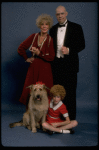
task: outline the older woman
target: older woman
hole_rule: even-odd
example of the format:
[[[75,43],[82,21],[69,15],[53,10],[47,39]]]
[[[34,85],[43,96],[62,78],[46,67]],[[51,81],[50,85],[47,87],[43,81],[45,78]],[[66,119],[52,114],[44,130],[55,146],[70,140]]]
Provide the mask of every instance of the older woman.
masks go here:
[[[18,51],[19,55],[23,56],[26,62],[30,63],[26,77],[25,83],[24,85],[22,94],[19,101],[26,105],[27,104],[29,92],[30,92],[28,88],[25,88],[28,86],[32,84],[34,84],[38,81],[44,82],[46,86],[50,88],[53,86],[53,78],[52,73],[51,66],[50,62],[54,60],[55,54],[53,44],[53,40],[48,34],[48,30],[52,27],[53,21],[53,20],[50,15],[44,14],[42,14],[37,18],[36,23],[37,27],[41,29],[39,30],[42,32],[36,33],[35,33],[29,36],[26,40],[22,42],[18,48]],[[28,47],[32,54],[32,57],[30,58],[27,57],[26,52],[27,48],[28,49]]]

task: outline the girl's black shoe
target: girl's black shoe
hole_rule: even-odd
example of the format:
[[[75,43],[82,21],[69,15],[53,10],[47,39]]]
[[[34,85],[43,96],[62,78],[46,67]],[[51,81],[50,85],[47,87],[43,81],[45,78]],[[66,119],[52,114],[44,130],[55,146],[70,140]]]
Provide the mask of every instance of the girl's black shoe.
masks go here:
[[[47,130],[47,132],[49,135],[53,135],[54,132],[53,131]]]
[[[72,129],[68,129],[70,130],[70,134],[74,134],[76,132]]]

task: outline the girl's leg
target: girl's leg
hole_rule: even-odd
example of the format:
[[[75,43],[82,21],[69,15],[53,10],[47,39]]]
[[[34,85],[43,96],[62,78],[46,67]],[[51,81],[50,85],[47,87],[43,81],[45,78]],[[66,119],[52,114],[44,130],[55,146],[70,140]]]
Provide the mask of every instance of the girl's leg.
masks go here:
[[[61,129],[53,127],[53,126],[46,122],[45,122],[42,124],[43,128],[48,129],[48,130],[61,133],[62,132]]]
[[[45,122],[42,124],[43,128],[44,128],[48,130],[60,133],[70,133],[70,131],[68,130],[63,130],[60,128],[56,128],[49,124],[50,123]]]
[[[50,123],[45,122],[42,124],[43,128],[44,128],[51,131],[62,133],[69,133],[71,132],[67,129],[70,129],[77,126],[78,124],[79,123],[75,120],[72,120],[71,123],[60,127],[56,128],[49,124]]]
[[[71,123],[63,126],[59,127],[59,129],[64,130],[72,129],[72,128],[77,126],[78,124],[79,123],[75,120],[72,120]]]

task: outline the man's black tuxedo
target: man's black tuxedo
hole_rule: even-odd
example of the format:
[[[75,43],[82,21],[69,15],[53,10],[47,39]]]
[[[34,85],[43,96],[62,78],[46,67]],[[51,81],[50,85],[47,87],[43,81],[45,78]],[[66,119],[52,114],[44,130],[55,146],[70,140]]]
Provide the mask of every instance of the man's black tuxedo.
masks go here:
[[[52,70],[53,74],[54,84],[60,84],[64,86],[66,90],[67,94],[65,99],[64,102],[66,105],[69,112],[70,118],[71,119],[75,119],[76,115],[76,95],[77,77],[77,73],[79,70],[79,63],[78,52],[82,51],[85,47],[85,43],[83,31],[81,26],[78,24],[68,21],[67,24],[66,34],[65,35],[63,47],[64,46],[69,48],[69,55],[64,55],[64,58],[59,58],[55,57],[54,61],[52,63]],[[56,24],[51,28],[49,33],[53,40],[54,45],[55,53],[57,53],[57,37],[58,25],[60,24]]]
[[[65,69],[72,72],[75,71],[73,72],[78,72],[79,70],[79,63],[78,52],[79,52],[85,48],[85,42],[83,33],[82,28],[81,26],[75,23],[69,21],[68,20],[66,33],[64,41],[64,46],[68,47],[69,49],[69,55],[63,55],[65,56],[64,60],[65,58],[66,64],[67,64]],[[57,36],[58,24],[54,25],[50,30],[50,34],[53,39],[54,47],[56,53],[57,51]]]

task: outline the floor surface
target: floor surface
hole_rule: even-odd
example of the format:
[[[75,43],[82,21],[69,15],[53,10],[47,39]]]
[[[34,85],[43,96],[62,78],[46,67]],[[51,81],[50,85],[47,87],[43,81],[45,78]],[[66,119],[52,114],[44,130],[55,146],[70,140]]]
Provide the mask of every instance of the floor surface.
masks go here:
[[[11,104],[7,105],[8,104],[2,104],[1,110],[1,144],[4,146],[19,147],[21,146],[26,147],[26,146],[30,147],[34,146],[36,147],[43,146],[62,146],[60,147],[69,146],[97,146],[98,144],[98,119],[97,114],[98,114],[96,105],[91,106],[90,105],[88,110],[84,105],[82,107],[78,102],[79,107],[79,109],[77,105],[77,117],[78,125],[75,129],[74,128],[75,132],[74,134],[60,134],[56,133],[52,135],[48,135],[48,134],[43,132],[42,130],[38,130],[38,132],[37,133],[33,133],[29,130],[24,127],[21,127],[9,128],[9,123],[20,121],[24,112],[25,112],[25,107],[23,104],[17,103],[16,105]]]

